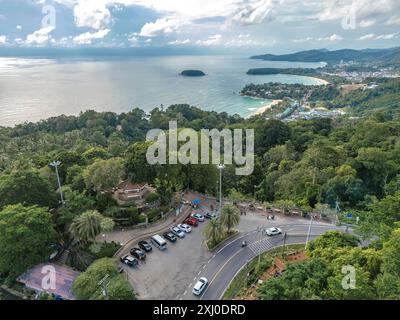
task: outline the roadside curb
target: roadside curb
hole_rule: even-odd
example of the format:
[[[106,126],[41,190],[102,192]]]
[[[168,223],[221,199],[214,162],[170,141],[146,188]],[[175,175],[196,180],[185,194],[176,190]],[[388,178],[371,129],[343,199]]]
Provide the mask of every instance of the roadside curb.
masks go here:
[[[235,238],[236,237],[242,233],[238,230],[236,230],[236,232],[232,235],[230,236],[220,243],[215,247],[211,249],[208,246],[207,240],[205,243],[206,247],[207,248],[209,252],[214,252],[221,248],[222,247],[231,240]]]
[[[146,239],[150,236],[159,233],[166,231],[174,225],[183,222],[187,217],[187,215],[191,208],[189,206],[188,209],[183,212],[180,216],[176,217],[176,219],[172,220],[171,223],[158,229],[154,230],[148,232],[133,238],[127,241],[114,255],[114,257],[118,257],[125,248],[135,242],[141,241]]]

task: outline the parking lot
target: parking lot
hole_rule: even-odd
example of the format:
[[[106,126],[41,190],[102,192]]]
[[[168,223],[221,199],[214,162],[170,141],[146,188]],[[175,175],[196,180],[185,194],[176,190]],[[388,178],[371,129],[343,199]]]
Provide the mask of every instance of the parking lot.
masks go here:
[[[179,239],[174,243],[167,241],[167,250],[161,251],[153,246],[153,251],[147,255],[146,261],[140,262],[138,268],[131,268],[124,266],[128,279],[138,294],[140,299],[174,299],[180,294],[185,291],[189,284],[194,283],[198,279],[193,277],[199,272],[199,268],[207,262],[211,256],[205,245],[203,233],[206,222],[200,223],[198,227],[192,227],[192,232],[186,235],[184,239]],[[137,244],[133,244],[132,247],[137,247]]]
[[[210,253],[206,247],[203,232],[208,220],[204,222],[200,222],[198,227],[192,227],[192,232],[185,235],[185,239],[179,239],[174,243],[167,241],[167,250],[161,251],[152,245],[153,251],[147,254],[147,260],[139,263],[138,268],[131,268],[124,266],[125,273],[129,281],[140,299],[172,300],[179,299],[196,298],[191,292],[194,285],[200,277],[205,275],[212,279],[214,274],[220,273],[221,267],[225,265],[226,261],[240,249],[240,246],[233,248],[233,251],[227,257],[220,254],[220,250],[214,253]],[[296,234],[297,226],[292,229],[291,225],[304,224],[307,228],[309,223],[307,220],[282,216],[277,217],[274,221],[267,220],[267,214],[264,212],[254,211],[242,216],[238,228],[243,234],[254,231],[260,227],[269,227],[281,225],[285,225],[285,231]],[[192,213],[204,213],[210,211],[209,206],[211,202],[204,201],[202,207],[198,210],[193,210]],[[131,243],[127,249],[138,247],[137,243]],[[146,240],[150,243],[151,233]],[[157,233],[162,237],[164,232]]]

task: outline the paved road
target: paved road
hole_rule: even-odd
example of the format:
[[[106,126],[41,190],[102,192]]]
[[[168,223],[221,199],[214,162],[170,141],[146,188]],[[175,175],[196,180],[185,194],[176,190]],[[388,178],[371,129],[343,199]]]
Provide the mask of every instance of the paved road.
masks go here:
[[[209,287],[201,297],[197,299],[208,300],[220,300],[228,287],[231,281],[239,270],[246,265],[246,263],[256,257],[258,254],[263,253],[283,244],[283,236],[267,237],[260,231],[264,228],[260,228],[240,235],[222,248],[211,257],[200,269],[196,278],[205,277],[210,281]],[[287,232],[286,244],[305,243],[306,241],[309,224],[287,224],[278,226],[285,232]],[[343,228],[332,225],[314,222],[312,227],[310,239],[313,239],[329,230],[343,230]],[[190,285],[182,294],[176,298],[186,300],[196,299],[192,292],[192,288]],[[243,241],[247,241],[248,246],[244,248],[240,247]]]

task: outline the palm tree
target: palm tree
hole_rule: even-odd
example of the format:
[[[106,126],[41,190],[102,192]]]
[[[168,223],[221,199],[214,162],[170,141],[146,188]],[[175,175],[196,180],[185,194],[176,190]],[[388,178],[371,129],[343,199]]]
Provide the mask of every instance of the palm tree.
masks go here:
[[[220,238],[222,237],[223,233],[223,229],[219,219],[211,219],[207,225],[206,225],[204,230],[204,234],[207,240],[207,241],[211,242],[212,245],[215,245]]]
[[[223,226],[227,228],[228,232],[229,233],[233,227],[237,226],[239,224],[240,218],[240,213],[239,209],[235,206],[231,205],[227,205],[222,209],[221,216],[221,222]]]
[[[72,236],[75,240],[80,241],[85,244],[92,242],[96,237],[98,235],[102,232],[102,222],[104,218],[98,211],[94,210],[90,210],[83,213],[79,216],[75,218],[70,226],[69,230]]]

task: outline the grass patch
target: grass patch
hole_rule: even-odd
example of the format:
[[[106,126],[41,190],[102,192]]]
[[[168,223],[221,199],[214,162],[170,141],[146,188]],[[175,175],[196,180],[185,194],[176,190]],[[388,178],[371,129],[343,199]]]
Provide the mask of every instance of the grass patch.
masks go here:
[[[259,259],[258,256],[249,262],[236,276],[232,281],[230,285],[224,294],[223,300],[232,300],[249,287],[257,282],[261,275],[271,267],[274,261],[275,257],[282,255],[282,247],[278,247],[262,254],[261,255],[260,264],[258,264]],[[293,253],[304,249],[304,244],[294,244],[292,245],[287,245],[285,249],[285,255]]]

